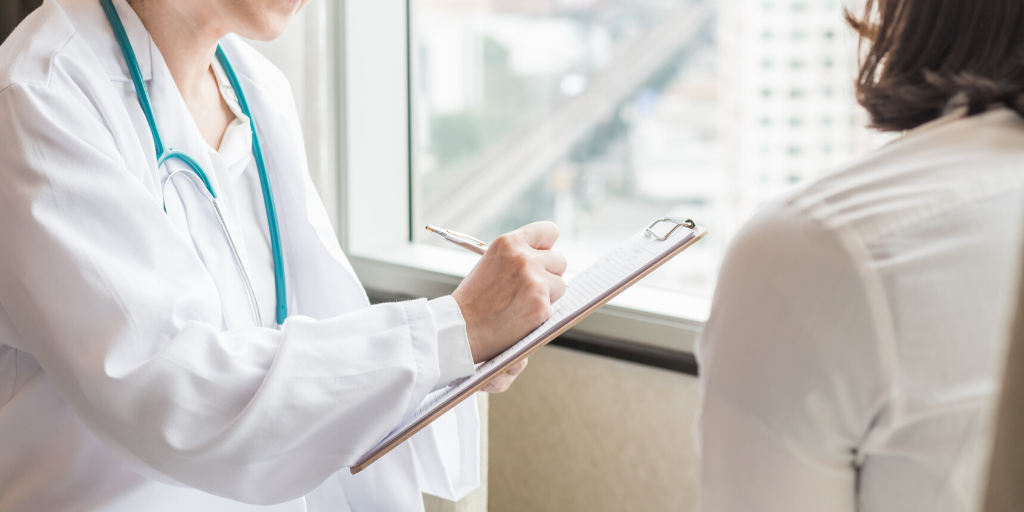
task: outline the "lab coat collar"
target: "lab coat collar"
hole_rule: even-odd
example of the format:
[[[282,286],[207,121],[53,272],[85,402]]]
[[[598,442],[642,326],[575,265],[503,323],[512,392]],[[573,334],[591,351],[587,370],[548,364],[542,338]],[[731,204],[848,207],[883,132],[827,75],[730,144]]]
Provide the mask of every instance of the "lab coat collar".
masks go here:
[[[109,22],[106,17],[99,0],[58,0],[76,28],[78,35],[90,46],[107,75],[114,81],[130,81],[131,77],[126,63]],[[137,58],[144,80],[152,81],[153,55],[156,49],[148,32],[138,16],[125,0],[113,0],[114,6],[119,15]]]
[[[212,169],[206,144],[187,107],[162,56],[141,20],[125,0],[111,0],[119,15],[135,54],[144,79],[147,83],[157,122],[166,147],[184,151],[194,158],[206,170]],[[99,0],[58,0],[75,26],[78,33],[93,51],[108,77],[114,82],[132,82],[124,56],[103,10]],[[220,190],[216,175],[208,170],[209,178],[215,190]],[[139,130],[143,140],[150,139],[148,126],[140,126]],[[179,165],[172,162],[171,167],[177,169]]]

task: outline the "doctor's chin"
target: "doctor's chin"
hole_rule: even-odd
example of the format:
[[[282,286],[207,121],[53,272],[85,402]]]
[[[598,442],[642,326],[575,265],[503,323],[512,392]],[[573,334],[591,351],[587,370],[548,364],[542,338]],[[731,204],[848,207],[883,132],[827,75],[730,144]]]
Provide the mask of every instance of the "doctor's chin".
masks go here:
[[[2,0],[0,18],[0,512],[1018,512],[1024,509],[1024,82],[1024,3],[1015,0],[185,0]]]

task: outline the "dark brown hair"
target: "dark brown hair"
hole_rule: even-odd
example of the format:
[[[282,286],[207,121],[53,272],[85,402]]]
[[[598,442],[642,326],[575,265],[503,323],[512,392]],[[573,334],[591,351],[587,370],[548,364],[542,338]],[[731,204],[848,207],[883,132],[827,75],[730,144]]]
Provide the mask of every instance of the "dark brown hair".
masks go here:
[[[846,18],[868,46],[863,53],[856,84],[857,100],[870,114],[874,128],[889,131],[908,130],[940,117],[949,106],[967,105],[970,115],[980,113],[992,104],[1004,104],[1024,117],[1024,0],[868,0],[862,18],[856,18],[847,11]]]

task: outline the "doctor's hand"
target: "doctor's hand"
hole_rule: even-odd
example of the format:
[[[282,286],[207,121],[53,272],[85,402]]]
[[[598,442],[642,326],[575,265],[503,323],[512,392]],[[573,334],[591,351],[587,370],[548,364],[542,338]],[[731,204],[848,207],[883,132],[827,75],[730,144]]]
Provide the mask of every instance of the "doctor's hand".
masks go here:
[[[507,391],[516,378],[526,367],[528,363],[528,357],[522,361],[511,367],[504,373],[496,377],[480,390],[484,392],[494,394],[498,394]]]
[[[458,304],[464,317],[474,362],[487,361],[508,348],[551,317],[551,305],[565,293],[566,285],[562,278],[567,260],[560,254],[551,250],[559,235],[559,229],[551,222],[538,222],[523,227],[495,239],[479,262],[452,295]],[[518,372],[498,378],[514,377]]]

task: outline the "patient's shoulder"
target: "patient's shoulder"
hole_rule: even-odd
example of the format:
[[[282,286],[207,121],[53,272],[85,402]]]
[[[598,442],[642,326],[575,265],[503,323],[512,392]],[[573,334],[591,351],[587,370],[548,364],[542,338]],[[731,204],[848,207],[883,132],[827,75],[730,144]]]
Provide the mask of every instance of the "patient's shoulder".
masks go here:
[[[971,203],[982,201],[1004,193],[1024,189],[1024,120],[1010,110],[999,109],[971,117],[948,116],[910,132],[902,138],[809,182],[778,201],[774,208],[795,211],[828,227],[849,229],[867,243],[929,220]]]

